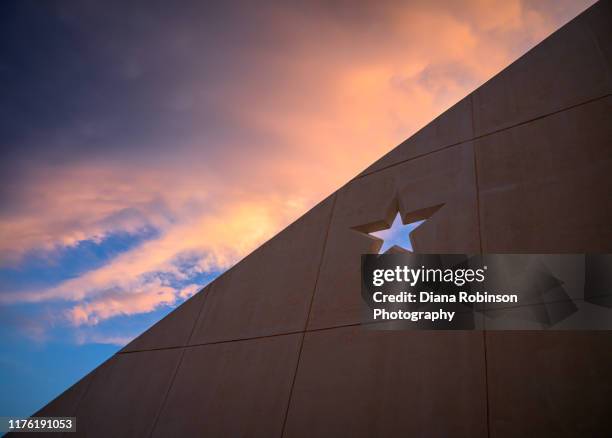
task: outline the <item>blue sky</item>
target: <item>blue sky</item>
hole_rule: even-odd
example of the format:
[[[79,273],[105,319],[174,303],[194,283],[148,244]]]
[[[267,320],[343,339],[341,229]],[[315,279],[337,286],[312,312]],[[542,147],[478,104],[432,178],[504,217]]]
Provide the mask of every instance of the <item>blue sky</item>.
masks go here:
[[[350,3],[288,2],[118,1],[9,0],[0,2],[0,346],[0,415],[27,415],[34,412],[184,300],[369,165],[594,2],[589,0],[424,1],[359,1]]]
[[[0,411],[5,415],[29,415],[55,397],[117,351],[128,341],[162,318],[183,300],[177,300],[176,304],[161,306],[150,312],[127,316],[119,316],[102,322],[93,327],[76,327],[63,323],[61,316],[66,307],[61,303],[24,303],[1,309],[0,328],[0,385],[4,389],[0,394]],[[145,230],[137,235],[118,233],[98,242],[82,241],[72,248],[59,249],[49,254],[28,254],[20,266],[0,269],[0,284],[3,290],[19,291],[47,287],[101,266],[119,254],[135,248],[145,240],[155,238],[155,230]],[[196,275],[189,279],[205,285],[217,275],[212,272],[205,275]]]

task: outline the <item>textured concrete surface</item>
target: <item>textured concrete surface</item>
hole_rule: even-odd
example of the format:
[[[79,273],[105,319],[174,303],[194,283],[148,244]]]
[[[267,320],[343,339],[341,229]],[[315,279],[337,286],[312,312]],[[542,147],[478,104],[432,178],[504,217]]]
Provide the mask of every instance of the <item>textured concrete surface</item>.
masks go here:
[[[129,344],[121,351],[125,352],[185,346],[188,342],[201,311],[204,299],[211,288],[207,287],[193,296]]]
[[[612,2],[608,0],[598,2],[588,13],[583,16],[598,45],[607,67],[608,81],[608,87],[612,81],[612,42],[610,26],[612,19]],[[607,92],[610,92],[609,87]]]
[[[612,252],[612,208],[610,204],[612,161],[612,98],[607,97],[504,131],[476,140],[482,242],[484,251],[490,253],[521,252],[551,252],[555,253]]]
[[[358,323],[361,319],[361,294],[355,292],[361,289],[360,254],[378,251],[381,242],[366,234],[390,223],[398,209],[404,219],[413,221],[430,218],[411,234],[415,251],[422,252],[474,253],[479,251],[478,220],[473,148],[470,142],[451,149],[440,151],[355,180],[338,192],[321,271],[315,294],[309,325],[310,329],[323,328]]]
[[[77,433],[69,436],[102,437],[148,437],[159,413],[180,359],[182,351],[178,349],[161,350],[121,354],[115,356],[94,378],[86,394],[79,404],[77,411]]]
[[[94,376],[102,366],[87,375],[68,389],[62,394],[37,412],[36,415],[42,417],[47,416],[51,417],[56,416],[74,416],[77,410],[77,406],[86,393]]]
[[[100,373],[109,362],[106,362],[76,383],[33,415],[39,417],[75,417],[77,412],[77,408],[80,402],[86,394],[91,382],[96,374]],[[41,436],[49,438],[58,438],[64,436],[64,432],[45,432],[44,434],[36,433],[28,433],[21,432],[17,434],[13,433],[7,435],[22,438]]]
[[[200,317],[191,340],[192,344],[254,337],[299,331],[304,329],[317,277],[334,198],[328,198],[305,215],[273,238],[215,281],[211,291],[207,297]]]
[[[298,358],[302,334],[296,334],[192,347],[187,350],[153,435],[159,437],[179,436],[234,437],[246,436],[263,438],[280,436]]]
[[[387,226],[399,210],[405,222],[428,218],[412,235],[416,252],[489,252],[532,253],[612,252],[612,177],[610,85],[612,81],[611,1],[596,4],[430,124],[212,283],[208,291],[188,302],[40,412],[78,416],[78,436],[228,436],[297,437],[358,436],[531,437],[608,436],[612,426],[608,408],[612,385],[612,332],[387,332],[358,327],[360,254],[379,250],[381,243],[366,234]],[[532,312],[564,313],[564,306],[551,302],[544,305],[517,307],[515,317],[522,318]],[[490,329],[503,326],[489,310],[481,322]],[[575,304],[592,306],[594,320],[601,317],[601,308],[579,299]]]
[[[472,120],[472,99],[468,96],[454,105],[408,139],[367,168],[359,175],[365,175],[422,155],[469,140],[473,137]]]
[[[490,428],[491,438],[538,437],[605,437],[612,429],[612,418],[609,414],[609,397],[612,392],[612,379],[609,374],[612,361],[612,337],[609,332],[486,332],[487,348]]]
[[[416,436],[477,438],[487,436],[486,418],[483,332],[405,332],[367,331],[357,326],[308,333],[305,339],[286,425],[285,437],[319,437],[336,436],[359,437]]]
[[[600,17],[609,12],[603,3],[587,11],[556,32],[473,93],[474,107],[474,125],[475,135],[479,136],[516,125],[608,94],[612,91],[612,84],[608,67],[598,41],[605,38],[605,33],[601,33],[598,40],[595,30],[606,32],[592,25],[590,17],[594,15]],[[608,16],[608,23],[612,22],[612,17]],[[610,32],[608,27],[607,33],[609,41]]]

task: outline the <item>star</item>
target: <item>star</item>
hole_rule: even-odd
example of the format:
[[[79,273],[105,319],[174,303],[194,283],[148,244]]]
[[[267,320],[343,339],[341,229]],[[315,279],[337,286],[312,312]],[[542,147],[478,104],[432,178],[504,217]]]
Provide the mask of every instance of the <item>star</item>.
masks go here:
[[[369,233],[367,233],[384,241],[379,251],[379,255],[386,252],[394,246],[407,251],[413,251],[412,245],[409,234],[426,221],[422,220],[406,224],[403,224],[401,216],[398,211],[390,228],[383,230]]]

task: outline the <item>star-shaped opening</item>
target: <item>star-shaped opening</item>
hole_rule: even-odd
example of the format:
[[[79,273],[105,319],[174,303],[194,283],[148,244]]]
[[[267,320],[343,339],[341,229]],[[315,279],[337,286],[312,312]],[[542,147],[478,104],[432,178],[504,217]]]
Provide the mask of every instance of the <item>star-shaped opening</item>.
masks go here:
[[[410,234],[440,209],[445,204],[440,204],[430,207],[402,214],[398,199],[396,198],[390,205],[384,220],[380,220],[375,222],[354,227],[352,227],[354,230],[372,237],[378,241],[382,241],[378,254],[390,253],[413,252],[413,247]]]
[[[398,211],[390,228],[375,232],[369,233],[369,234],[384,241],[379,251],[380,255],[395,247],[409,251],[414,251],[410,237],[410,233],[426,221],[425,220],[421,220],[403,225],[400,213]]]

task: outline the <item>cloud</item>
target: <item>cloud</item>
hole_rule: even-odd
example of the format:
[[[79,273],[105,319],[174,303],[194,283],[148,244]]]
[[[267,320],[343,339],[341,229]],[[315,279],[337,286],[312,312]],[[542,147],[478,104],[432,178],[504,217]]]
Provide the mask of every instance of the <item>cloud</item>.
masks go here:
[[[82,113],[59,114],[56,125],[24,134],[23,144],[15,143],[12,158],[20,174],[12,173],[0,215],[0,260],[6,266],[16,266],[33,253],[47,253],[86,241],[100,242],[118,232],[136,233],[152,227],[155,237],[120,255],[103,266],[56,285],[29,291],[2,291],[0,303],[67,301],[66,317],[72,325],[94,325],[113,316],[149,312],[162,305],[171,305],[195,292],[194,275],[225,270],[355,174],[446,109],[592,2],[469,1],[465,2],[360,2],[349,10],[313,2],[295,8],[269,3],[250,13],[215,9],[207,15],[185,6],[167,16],[154,9],[134,12],[129,21],[111,7],[97,12],[78,6],[61,11],[63,22],[82,33],[90,45],[100,93],[76,90],[67,96]],[[108,36],[106,21],[113,22],[116,33]]]
[[[114,345],[122,347],[128,344],[136,336],[119,336],[107,335],[99,333],[83,333],[79,332],[76,336],[76,345],[97,344]]]
[[[66,315],[69,321],[75,326],[86,325],[94,325],[103,320],[120,315],[130,315],[149,312],[162,305],[173,305],[176,300],[175,291],[172,287],[165,286],[159,282],[151,282],[142,287],[138,290],[127,293],[120,291],[103,294],[90,301],[84,302],[76,305],[67,310]]]

